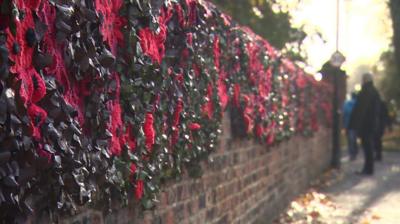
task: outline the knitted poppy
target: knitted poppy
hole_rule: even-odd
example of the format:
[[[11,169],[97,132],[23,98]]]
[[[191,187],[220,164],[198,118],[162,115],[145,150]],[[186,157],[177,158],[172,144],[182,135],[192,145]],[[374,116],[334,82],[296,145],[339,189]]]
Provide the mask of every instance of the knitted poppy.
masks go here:
[[[216,35],[215,35],[213,43],[214,62],[215,68],[216,66],[217,71],[219,71],[220,67],[220,55],[221,55],[219,43],[219,37]]]
[[[291,61],[285,58],[283,58],[282,61],[282,65],[284,66],[285,70],[291,74],[295,73],[297,69],[296,68],[295,64]]]
[[[235,83],[233,89],[233,104],[237,107],[241,106],[240,105],[240,85],[237,83]]]
[[[185,25],[185,19],[184,17],[182,8],[180,4],[175,4],[174,7],[176,14],[178,18],[178,22],[181,27],[184,27]]]
[[[153,124],[154,122],[153,114],[151,112],[147,112],[145,116],[145,120],[144,122],[143,129],[145,137],[145,145],[148,151],[151,152],[152,150],[152,148],[155,142],[155,132]]]
[[[232,20],[230,16],[223,14],[222,13],[221,17],[223,21],[225,26],[230,26],[231,24],[231,20]]]
[[[196,131],[200,129],[201,127],[201,125],[197,123],[192,123],[190,124],[189,125],[189,129],[192,131]]]
[[[153,61],[160,64],[165,54],[165,44],[167,33],[167,28],[166,24],[172,18],[172,13],[171,9],[162,8],[160,14],[158,18],[159,27],[159,31],[160,32],[156,33],[148,27],[139,30],[138,34],[139,38],[140,44],[144,53],[150,57]]]
[[[100,29],[104,41],[108,43],[112,53],[115,55],[117,52],[117,46],[124,44],[123,38],[123,34],[120,29],[126,24],[126,19],[120,16],[119,12],[123,4],[123,0],[115,0],[111,1],[107,0],[95,0],[95,5],[97,13],[98,11],[102,16],[103,20]]]
[[[248,77],[249,80],[251,81],[252,85],[257,85],[257,83],[261,83],[263,82],[259,79],[263,80],[263,72],[265,71],[263,63],[261,61],[259,56],[260,52],[260,47],[256,44],[254,42],[250,42],[246,45],[246,49],[249,56]]]
[[[26,7],[25,9],[30,9],[36,11],[37,11],[39,7],[42,0],[20,0],[18,1],[23,1],[25,3]]]
[[[268,126],[266,130],[267,131],[267,135],[266,142],[268,145],[271,145],[275,140],[276,123],[273,119]]]
[[[220,74],[219,78],[217,82],[218,95],[219,97],[220,102],[221,110],[224,111],[228,103],[229,99],[229,97],[227,93],[227,86],[225,81],[226,73],[225,71],[221,71]]]
[[[135,197],[138,201],[139,200],[143,197],[144,190],[143,192],[144,184],[143,180],[137,180],[135,190]]]
[[[271,66],[267,68],[265,76],[266,88],[266,92],[268,95],[271,91],[272,81],[272,68]]]
[[[31,120],[30,123],[30,128],[32,132],[32,136],[37,140],[41,138],[41,133],[40,128],[47,116],[47,112],[35,104],[43,98],[46,93],[46,89],[44,80],[37,72],[32,63],[33,52],[34,50],[32,44],[35,44],[34,37],[32,33],[35,26],[30,6],[34,9],[39,5],[38,1],[27,1],[19,0],[14,3],[20,9],[25,10],[25,14],[23,19],[19,18],[14,18],[15,28],[15,35],[11,32],[10,27],[6,29],[7,40],[6,45],[8,49],[14,49],[9,55],[9,59],[14,63],[10,67],[10,71],[15,74],[14,79],[15,83],[20,83],[20,86],[18,94],[24,105],[26,106],[28,114]]]
[[[32,104],[28,106],[28,108],[27,112],[30,119],[30,128],[32,133],[32,137],[37,140],[40,140],[41,136],[40,126],[44,123],[47,116],[47,112],[43,109],[41,107],[34,105],[36,104]]]
[[[126,131],[123,136],[120,140],[120,142],[121,146],[125,144],[127,144],[131,152],[135,151],[137,142],[136,143],[136,139],[133,133],[133,129],[132,125],[128,124],[126,130]]]
[[[254,95],[244,95],[243,97],[244,101],[244,105],[243,118],[245,124],[246,130],[247,133],[251,133],[254,127],[253,112],[254,108],[255,110],[253,103],[254,105]]]
[[[189,32],[191,33],[187,33],[186,36],[186,41],[189,46],[192,46],[193,44],[193,33]]]
[[[203,105],[202,110],[203,114],[204,114],[209,118],[207,119],[212,119],[214,111],[214,107],[212,99],[213,97],[213,87],[211,83],[209,83],[207,89],[207,94],[208,102],[205,103],[205,105]]]
[[[186,0],[186,4],[188,8],[187,13],[188,20],[188,24],[189,26],[195,24],[196,24],[197,20],[197,0]]]
[[[282,104],[282,107],[286,107],[287,106],[289,102],[289,98],[286,94],[282,94],[282,102],[281,100]]]
[[[47,162],[47,163],[51,163],[52,158],[52,154],[48,152],[43,149],[43,144],[41,144],[39,143],[37,148],[36,151],[38,153],[39,157],[46,158]]]
[[[264,129],[261,124],[257,124],[255,129],[256,133],[256,137],[261,138],[264,132]]]
[[[29,42],[34,28],[35,26],[32,13],[30,7],[34,9],[39,5],[38,1],[26,1],[20,0],[15,2],[18,8],[26,10],[25,15],[23,19],[18,18],[14,18],[15,28],[15,37],[11,32],[10,28],[6,28],[7,40],[6,44],[8,49],[13,49],[9,57],[14,64],[10,67],[10,71],[16,75],[15,77],[16,81],[21,81],[21,86],[19,94],[25,105],[27,105],[33,102],[38,102],[46,93],[44,81],[34,68],[32,63],[33,49]],[[14,51],[18,45],[18,51]]]
[[[243,117],[244,122],[246,129],[246,133],[251,133],[254,124],[252,119],[249,114],[244,114]]]
[[[33,48],[28,46],[26,39],[26,33],[34,27],[34,22],[32,14],[29,9],[25,14],[24,18],[21,20],[14,17],[15,27],[15,37],[9,28],[6,29],[7,39],[7,48],[13,50],[9,56],[10,60],[14,62],[14,65],[10,67],[10,71],[14,73],[18,73],[17,70],[18,68],[21,73],[22,70],[26,70],[32,68],[33,68],[32,61],[33,52]],[[18,51],[15,51],[16,47],[18,47]]]
[[[52,64],[43,69],[46,74],[54,76],[57,81],[63,88],[63,97],[67,104],[72,105],[78,113],[77,119],[82,126],[84,122],[84,97],[90,95],[94,89],[89,88],[92,81],[90,77],[85,77],[75,85],[71,83],[69,74],[65,66],[64,57],[65,50],[62,44],[58,44],[55,37],[57,33],[56,24],[56,8],[48,1],[42,1],[40,9],[37,13],[39,19],[47,25],[47,29],[42,39],[43,43],[41,47],[44,52],[52,57]]]
[[[180,115],[183,110],[183,104],[182,99],[178,99],[177,103],[175,107],[173,118],[173,121],[172,126],[177,127],[179,125],[180,119]]]
[[[198,77],[199,77],[201,73],[199,66],[197,64],[193,64],[192,67],[194,72],[197,78]]]
[[[268,134],[268,135],[266,139],[267,146],[268,145],[270,145],[274,143],[275,137],[273,133],[272,133]]]
[[[177,73],[179,74],[175,74],[175,80],[180,84],[178,85],[183,85],[184,79],[183,74],[181,73]]]
[[[258,112],[261,116],[265,115],[266,111],[266,110],[263,104],[258,104]]]

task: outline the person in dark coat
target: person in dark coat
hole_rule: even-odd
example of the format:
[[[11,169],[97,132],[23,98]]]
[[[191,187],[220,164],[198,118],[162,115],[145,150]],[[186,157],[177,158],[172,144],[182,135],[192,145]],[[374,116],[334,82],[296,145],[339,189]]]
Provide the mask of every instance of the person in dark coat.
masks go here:
[[[374,140],[375,156],[375,160],[378,161],[382,161],[382,138],[385,131],[386,127],[390,125],[390,120],[387,107],[385,102],[384,101],[380,101],[380,107],[377,127]]]
[[[374,149],[374,138],[378,128],[379,118],[380,102],[381,102],[379,94],[373,84],[372,77],[371,73],[367,73],[362,76],[362,88],[358,96],[351,115],[349,127],[354,130],[361,139],[362,146],[364,151],[364,165],[363,169],[360,174],[368,175],[372,175],[374,171]]]

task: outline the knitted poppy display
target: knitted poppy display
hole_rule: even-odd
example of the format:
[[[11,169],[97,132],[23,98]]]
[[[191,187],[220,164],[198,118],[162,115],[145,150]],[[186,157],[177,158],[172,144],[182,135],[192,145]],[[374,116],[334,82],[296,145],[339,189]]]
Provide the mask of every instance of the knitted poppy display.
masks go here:
[[[330,86],[317,82],[294,63],[284,57],[265,40],[255,34],[248,28],[239,26],[228,16],[223,14],[210,3],[196,0],[166,1],[97,0],[91,1],[8,0],[0,0],[0,150],[0,219],[7,223],[23,221],[35,212],[37,217],[45,211],[57,216],[68,214],[79,206],[89,204],[109,206],[111,201],[136,203],[147,210],[154,207],[162,182],[182,175],[183,169],[194,170],[217,147],[223,116],[230,116],[232,123],[233,137],[252,137],[260,143],[269,145],[276,144],[296,134],[310,135],[323,125],[331,122]]]

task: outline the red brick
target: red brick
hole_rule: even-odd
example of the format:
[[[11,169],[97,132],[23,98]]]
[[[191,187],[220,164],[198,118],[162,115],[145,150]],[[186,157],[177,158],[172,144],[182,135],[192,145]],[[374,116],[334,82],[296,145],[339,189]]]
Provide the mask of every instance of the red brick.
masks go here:
[[[107,216],[106,223],[114,224],[125,223],[150,223],[159,224],[182,223],[250,223],[258,220],[262,223],[267,223],[285,207],[293,195],[304,190],[308,183],[320,173],[329,165],[330,159],[329,148],[324,148],[330,137],[328,129],[323,129],[310,140],[300,136],[294,136],[291,140],[272,147],[262,146],[248,140],[231,140],[228,132],[226,139],[221,139],[218,152],[211,155],[214,159],[213,163],[204,162],[200,165],[204,168],[204,175],[196,180],[184,175],[181,181],[176,182],[170,181],[163,187],[159,197],[160,202],[154,211],[142,213],[136,201],[127,208],[123,208]]]

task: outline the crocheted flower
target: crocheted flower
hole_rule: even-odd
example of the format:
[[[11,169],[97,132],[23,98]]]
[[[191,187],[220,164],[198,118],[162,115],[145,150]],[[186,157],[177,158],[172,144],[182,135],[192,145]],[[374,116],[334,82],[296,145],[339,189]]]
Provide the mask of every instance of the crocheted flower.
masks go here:
[[[154,122],[153,114],[151,112],[147,112],[145,116],[145,120],[144,122],[143,129],[145,137],[145,145],[148,151],[150,152],[155,142],[155,132],[153,124]]]
[[[235,83],[233,89],[233,104],[237,107],[241,106],[240,105],[240,85],[237,83]]]
[[[19,88],[18,95],[27,109],[28,114],[31,119],[30,126],[32,132],[32,136],[37,139],[41,138],[40,128],[47,116],[47,112],[35,104],[41,100],[46,95],[46,89],[44,80],[38,73],[32,64],[34,47],[37,42],[34,29],[35,25],[31,9],[37,9],[39,2],[37,1],[25,1],[21,0],[14,2],[17,8],[24,11],[24,18],[14,18],[15,28],[15,36],[9,27],[6,30],[7,40],[6,45],[11,51],[8,58],[14,63],[10,67],[10,71],[15,74],[14,79],[15,83],[19,84]]]
[[[255,129],[256,133],[255,133],[258,138],[262,137],[263,133],[264,133],[264,129],[261,124],[257,124]]]
[[[135,195],[136,199],[139,200],[143,197],[143,192],[144,194],[143,187],[144,189],[144,184],[143,180],[139,180],[136,182]]]
[[[167,33],[167,27],[166,25],[173,15],[171,9],[167,9],[163,8],[160,13],[160,15],[158,18],[159,29],[158,33],[152,30],[148,27],[139,30],[138,34],[141,47],[144,53],[150,57],[153,61],[160,64],[165,54],[165,44]]]
[[[218,36],[217,35],[214,37],[213,46],[214,60],[214,64],[217,70],[218,72],[220,68],[220,55],[221,55],[219,43],[220,41]]]
[[[220,102],[221,110],[224,111],[229,101],[229,97],[227,94],[227,86],[225,80],[226,76],[226,72],[222,70],[220,73],[219,80],[218,78],[217,84],[218,94]]]
[[[132,130],[133,128],[131,124],[127,125],[126,131],[120,141],[121,147],[123,144],[127,144],[131,152],[135,151],[136,147],[136,140]]]
[[[119,12],[123,4],[123,0],[111,0],[113,1],[105,0],[95,0],[96,11],[101,13],[103,20],[100,29],[104,41],[108,43],[112,53],[115,55],[117,54],[117,46],[124,44],[123,38],[123,34],[120,29],[126,24],[126,19],[120,16]]]
[[[190,124],[189,125],[189,129],[192,131],[196,131],[200,129],[201,129],[201,125],[197,123],[192,123]]]
[[[188,16],[187,14],[188,20],[188,24],[189,26],[195,24],[196,24],[197,18],[197,0],[186,0],[186,4],[188,8],[187,13],[188,11]]]
[[[207,89],[207,94],[208,102],[205,103],[205,105],[203,105],[202,110],[203,114],[204,114],[209,118],[207,119],[212,119],[214,111],[214,107],[212,99],[213,93],[213,87],[211,83],[209,83]]]

